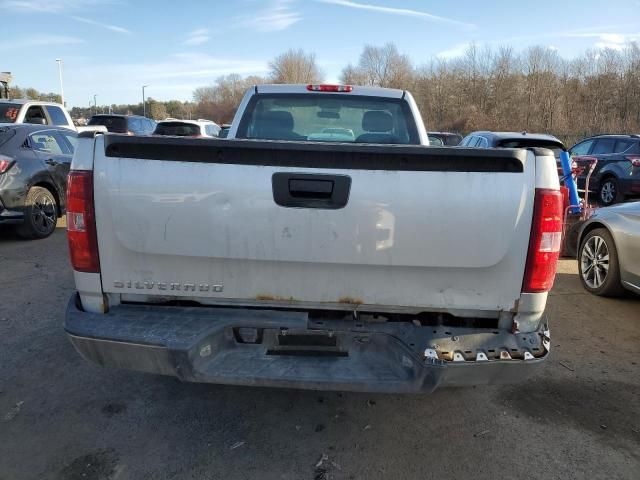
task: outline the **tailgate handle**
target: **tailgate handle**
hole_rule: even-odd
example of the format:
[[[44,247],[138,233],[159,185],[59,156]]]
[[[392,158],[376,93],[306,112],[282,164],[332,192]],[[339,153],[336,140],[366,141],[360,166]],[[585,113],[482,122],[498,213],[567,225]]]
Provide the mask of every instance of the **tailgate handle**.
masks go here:
[[[351,182],[351,177],[343,175],[306,174],[302,173],[277,172],[272,175],[272,185],[274,200],[277,204],[284,207],[297,208],[338,209],[343,208],[347,203],[349,197]]]
[[[289,192],[292,197],[311,198],[329,198],[332,194],[334,186],[334,182],[329,180],[292,179],[289,179]]]

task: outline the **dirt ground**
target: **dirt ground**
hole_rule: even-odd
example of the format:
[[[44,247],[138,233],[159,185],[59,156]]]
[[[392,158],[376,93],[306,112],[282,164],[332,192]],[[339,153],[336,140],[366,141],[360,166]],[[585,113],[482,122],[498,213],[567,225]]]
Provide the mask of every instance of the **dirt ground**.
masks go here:
[[[248,388],[180,383],[175,379],[94,367],[80,358],[66,339],[62,327],[64,307],[74,288],[64,231],[61,227],[49,240],[22,242],[4,228],[0,232],[0,480],[47,479],[372,479],[387,478],[410,479],[449,478],[640,479],[640,302],[639,298],[608,299],[591,296],[581,289],[574,261],[564,260],[548,303],[552,332],[552,355],[539,375],[515,386],[442,389],[429,396],[376,395]]]

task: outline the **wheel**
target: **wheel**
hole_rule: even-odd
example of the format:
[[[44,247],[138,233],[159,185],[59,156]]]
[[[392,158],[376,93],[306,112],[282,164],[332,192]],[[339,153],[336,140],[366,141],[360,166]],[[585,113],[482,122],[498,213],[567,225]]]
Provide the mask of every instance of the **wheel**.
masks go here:
[[[27,194],[25,202],[25,210],[24,223],[15,229],[19,236],[26,239],[40,239],[45,238],[52,234],[56,226],[58,215],[58,209],[55,197],[50,191],[42,187],[32,187]]]
[[[619,191],[616,177],[606,177],[601,183],[598,192],[598,199],[599,203],[603,206],[609,206],[619,201]]]
[[[591,231],[582,239],[578,256],[579,275],[584,288],[592,294],[603,296],[617,296],[622,295],[624,291],[620,279],[620,272],[616,248],[611,234],[605,228],[599,228]]]

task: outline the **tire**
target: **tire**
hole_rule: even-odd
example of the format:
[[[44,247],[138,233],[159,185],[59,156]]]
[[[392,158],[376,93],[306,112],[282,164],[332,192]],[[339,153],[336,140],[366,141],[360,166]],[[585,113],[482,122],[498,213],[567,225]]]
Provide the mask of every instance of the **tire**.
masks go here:
[[[580,279],[584,288],[590,293],[601,296],[621,296],[624,292],[620,278],[620,271],[616,247],[610,232],[604,228],[598,228],[589,232],[581,241],[578,256],[578,266]]]
[[[600,205],[605,207],[612,205],[621,201],[621,196],[619,193],[618,183],[616,177],[607,177],[602,180],[598,189],[598,201]]]
[[[48,189],[36,186],[29,189],[25,202],[25,212],[24,223],[16,228],[16,232],[19,236],[25,239],[41,239],[50,236],[54,231],[56,227],[58,215],[58,208],[56,200],[54,196]]]

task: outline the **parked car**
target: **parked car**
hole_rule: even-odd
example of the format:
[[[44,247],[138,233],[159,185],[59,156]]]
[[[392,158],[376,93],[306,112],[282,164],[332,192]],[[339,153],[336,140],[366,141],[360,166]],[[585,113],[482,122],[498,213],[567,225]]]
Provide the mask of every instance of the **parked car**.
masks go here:
[[[551,135],[545,134],[534,134],[526,132],[503,132],[477,131],[469,134],[461,141],[459,145],[465,147],[492,148],[525,148],[536,147],[547,148],[553,151],[557,161],[561,151],[565,149],[563,143],[557,138]]]
[[[111,133],[120,133],[132,135],[151,135],[154,131],[156,127],[156,123],[152,120],[142,116],[132,115],[110,114],[98,114],[92,116],[88,122],[88,126],[104,126]]]
[[[64,212],[66,203],[66,184],[77,135],[68,128],[38,125],[21,124],[16,125],[0,125],[0,224],[15,225],[17,233],[24,238],[43,238],[48,236],[54,231],[57,220]]]
[[[246,91],[226,140],[112,135],[81,136],[70,175],[69,195],[75,208],[68,213],[68,235],[77,291],[68,302],[64,325],[71,341],[84,358],[101,365],[172,375],[186,381],[331,390],[430,392],[438,386],[519,382],[548,359],[550,337],[544,312],[547,295],[553,283],[562,232],[562,202],[553,157],[525,149],[489,149],[425,148],[428,139],[417,107],[409,91],[340,85],[257,85]],[[334,143],[332,134],[353,140]]]
[[[47,125],[63,127],[73,130],[77,130],[69,114],[61,104],[53,102],[36,101],[25,99],[18,99],[12,100],[0,99],[0,125],[4,123],[17,124],[26,124]]]
[[[193,120],[165,119],[165,120],[158,122],[153,133],[155,135],[176,136],[199,137],[218,137],[221,128],[213,121],[203,119]]]
[[[582,227],[579,238],[578,263],[581,282],[586,290],[593,294],[607,296],[616,296],[622,294],[625,289],[640,294],[640,202],[632,202],[598,209],[595,213]]]
[[[640,197],[640,135],[598,135],[581,141],[569,149],[569,153],[580,168],[577,180],[578,188],[584,189],[589,164],[595,159],[597,162],[589,183],[589,190],[596,193],[599,203],[603,206],[607,206],[621,202],[630,197]]]
[[[434,145],[451,146],[455,146],[459,145],[463,138],[462,136],[456,133],[444,132],[427,132],[430,140],[430,144]],[[431,138],[440,140],[441,144],[435,143],[431,143],[431,142]]]

